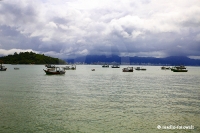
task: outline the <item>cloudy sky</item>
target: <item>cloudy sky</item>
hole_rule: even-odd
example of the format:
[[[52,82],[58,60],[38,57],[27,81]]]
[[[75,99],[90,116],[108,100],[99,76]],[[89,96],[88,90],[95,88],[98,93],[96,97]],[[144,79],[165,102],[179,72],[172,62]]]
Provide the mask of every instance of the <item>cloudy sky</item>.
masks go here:
[[[0,3],[0,55],[5,55],[12,54],[15,52],[33,51],[44,54],[58,57],[62,59],[88,55],[107,55],[116,54],[122,56],[140,56],[144,57],[148,56],[155,57],[178,56],[186,56],[194,58],[200,58],[200,0],[2,0]]]

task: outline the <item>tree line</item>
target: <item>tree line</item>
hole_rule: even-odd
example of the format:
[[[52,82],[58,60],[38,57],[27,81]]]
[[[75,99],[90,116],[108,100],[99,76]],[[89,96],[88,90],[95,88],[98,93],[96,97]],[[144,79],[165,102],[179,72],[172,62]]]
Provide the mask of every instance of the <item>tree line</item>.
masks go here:
[[[5,64],[66,64],[66,62],[60,59],[51,57],[50,56],[46,56],[43,54],[37,54],[31,51],[32,52],[20,52],[19,55],[16,51],[13,55],[11,55],[0,57],[1,62],[3,62]]]

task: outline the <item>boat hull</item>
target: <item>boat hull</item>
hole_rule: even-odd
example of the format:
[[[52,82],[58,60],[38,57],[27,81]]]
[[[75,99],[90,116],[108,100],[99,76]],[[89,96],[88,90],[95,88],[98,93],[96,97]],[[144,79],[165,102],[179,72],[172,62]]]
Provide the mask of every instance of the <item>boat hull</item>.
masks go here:
[[[146,71],[146,68],[136,67],[135,70],[142,71]]]
[[[133,70],[123,70],[123,72],[133,72]]]
[[[171,69],[171,71],[176,72],[188,72],[188,70],[184,69]]]
[[[65,74],[65,71],[57,71],[53,72],[55,71],[50,71],[44,70],[47,75],[58,75]]]
[[[2,68],[4,69],[0,69],[0,71],[6,71],[8,69],[6,68]]]

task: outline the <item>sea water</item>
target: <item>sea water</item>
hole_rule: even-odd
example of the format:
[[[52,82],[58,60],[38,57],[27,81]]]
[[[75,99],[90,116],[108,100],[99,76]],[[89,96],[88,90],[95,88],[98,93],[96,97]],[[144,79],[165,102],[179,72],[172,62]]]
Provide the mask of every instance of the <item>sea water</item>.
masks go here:
[[[45,69],[44,65],[4,65],[9,69],[0,72],[0,132],[5,133],[45,133],[49,132],[54,133],[103,133],[159,133],[163,132],[170,133],[187,132],[196,133],[200,133],[200,67],[187,67],[188,72],[181,72],[177,73],[169,70],[161,70],[161,66],[145,66],[146,71],[136,71],[128,73],[121,72],[123,68],[128,66],[123,66],[114,69],[110,68],[103,68],[99,65],[77,65],[77,70],[67,70],[65,75],[46,75],[43,69]],[[19,67],[19,70],[14,70],[14,67]],[[95,72],[90,70],[95,68]]]

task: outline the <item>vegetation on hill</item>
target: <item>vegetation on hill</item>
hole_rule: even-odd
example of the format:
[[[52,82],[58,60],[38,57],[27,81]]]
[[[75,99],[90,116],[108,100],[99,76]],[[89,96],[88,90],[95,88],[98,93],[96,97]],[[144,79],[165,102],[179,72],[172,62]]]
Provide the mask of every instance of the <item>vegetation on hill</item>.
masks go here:
[[[19,55],[16,51],[14,54],[15,55],[10,55],[2,57],[0,57],[0,60],[5,64],[66,64],[66,62],[60,59],[47,56],[46,56],[43,54],[38,54],[32,52],[32,51],[30,52],[20,52]]]

